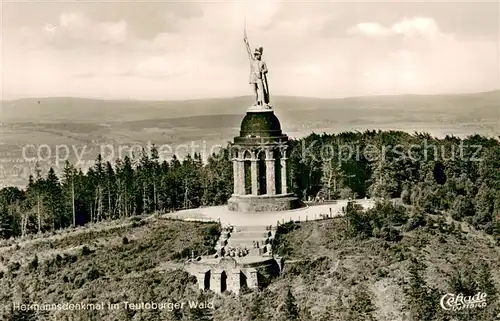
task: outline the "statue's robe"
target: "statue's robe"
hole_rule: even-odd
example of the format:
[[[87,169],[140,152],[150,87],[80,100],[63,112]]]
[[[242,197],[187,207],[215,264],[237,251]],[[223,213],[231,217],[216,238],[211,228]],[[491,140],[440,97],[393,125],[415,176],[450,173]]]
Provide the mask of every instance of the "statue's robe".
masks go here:
[[[269,97],[269,89],[266,74],[268,71],[266,63],[264,61],[253,58],[251,62],[251,71],[250,76],[249,83],[256,83],[258,86],[258,101],[262,101],[266,104],[268,104],[270,100]]]

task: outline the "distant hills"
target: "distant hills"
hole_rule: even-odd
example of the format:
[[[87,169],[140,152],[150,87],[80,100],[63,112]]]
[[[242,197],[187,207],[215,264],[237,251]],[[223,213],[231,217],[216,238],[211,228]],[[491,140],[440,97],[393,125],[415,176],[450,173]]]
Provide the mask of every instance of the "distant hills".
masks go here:
[[[245,108],[251,104],[252,98],[245,96],[229,98],[155,101],[125,100],[104,100],[66,97],[54,98],[32,98],[6,101],[2,101],[2,122],[25,122],[29,121],[44,122],[64,121],[79,122],[117,122],[161,118],[178,118],[205,115],[236,114],[240,115],[245,112]],[[472,122],[482,119],[498,119],[500,114],[500,90],[470,94],[423,95],[370,96],[346,98],[326,99],[302,97],[276,96],[272,97],[272,103],[275,107],[276,113],[290,116],[289,121],[298,116],[305,121],[314,121],[318,119],[336,119],[340,115],[345,120],[345,113],[349,113],[351,120],[355,118],[366,118],[372,116],[383,116],[380,112],[395,112],[391,118],[399,116],[404,112],[405,118],[411,121],[415,116],[422,117],[422,113],[428,114],[430,119],[432,115],[441,114],[447,114],[456,121],[463,122]],[[321,117],[313,117],[314,112],[325,112]],[[310,114],[305,118],[301,118],[305,114]]]
[[[238,134],[241,121],[252,100],[249,96],[240,97],[175,101],[104,100],[65,97],[55,98],[30,98],[2,102],[0,117],[0,137],[1,153],[0,176],[6,184],[24,184],[31,169],[18,176],[16,168],[34,165],[24,161],[22,155],[23,146],[36,146],[49,145],[51,150],[51,159],[42,167],[53,166],[55,150],[58,145],[66,145],[70,150],[86,148],[85,159],[94,160],[101,146],[111,144],[115,147],[126,145],[144,145],[151,141],[157,145],[171,144],[174,148],[180,144],[195,144],[207,147],[207,153],[214,145],[224,145]],[[302,137],[312,133],[336,133],[350,131],[381,130],[397,130],[409,132],[425,132],[437,137],[452,135],[460,137],[477,134],[493,137],[500,137],[500,90],[469,94],[374,96],[333,99],[281,96],[272,96],[272,103],[285,133],[291,137]],[[74,162],[75,152],[71,151],[69,158]]]

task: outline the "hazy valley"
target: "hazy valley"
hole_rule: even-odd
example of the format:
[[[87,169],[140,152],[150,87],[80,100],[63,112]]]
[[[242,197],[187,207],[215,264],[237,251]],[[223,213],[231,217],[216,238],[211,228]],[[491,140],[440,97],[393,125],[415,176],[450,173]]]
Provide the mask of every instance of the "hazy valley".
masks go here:
[[[188,151],[200,152],[204,156],[216,151],[219,144],[224,145],[239,133],[239,126],[246,108],[250,103],[251,97],[236,97],[234,98],[190,100],[182,101],[116,101],[74,98],[57,98],[23,99],[3,102],[1,113],[1,176],[4,185],[24,185],[34,166],[34,158],[39,159],[42,170],[52,166],[57,170],[67,157],[74,163],[80,157],[88,162],[80,162],[79,167],[88,167],[101,150],[107,160],[129,152],[128,148],[132,146],[143,146],[150,142],[160,145],[169,144],[173,150],[159,155],[168,158],[177,150],[180,157]],[[462,137],[475,133],[496,137],[500,131],[500,90],[481,93],[453,95],[415,95],[359,97],[340,99],[322,99],[298,97],[273,97],[272,102],[283,129],[290,137],[299,138],[312,133],[336,133],[346,131],[363,131],[369,129],[427,132],[436,137],[451,135]],[[187,148],[181,144],[195,144],[194,148]],[[65,145],[57,150],[57,145]],[[117,152],[122,145],[122,153]],[[60,159],[57,163],[56,151]],[[102,147],[109,144],[114,146]]]

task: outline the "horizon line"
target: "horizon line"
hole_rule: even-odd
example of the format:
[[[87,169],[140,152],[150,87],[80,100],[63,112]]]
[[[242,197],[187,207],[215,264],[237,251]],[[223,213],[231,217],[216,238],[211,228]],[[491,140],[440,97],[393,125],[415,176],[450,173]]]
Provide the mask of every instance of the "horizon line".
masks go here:
[[[0,102],[12,102],[24,100],[62,99],[75,99],[86,100],[109,101],[128,101],[135,102],[133,101],[142,102],[175,102],[190,101],[213,100],[221,100],[245,98],[251,98],[253,95],[238,95],[236,96],[222,96],[214,97],[196,98],[174,99],[146,99],[124,98],[111,98],[93,97],[71,96],[36,96],[8,99],[1,99]],[[489,93],[500,92],[500,87],[495,89],[480,91],[449,93],[412,93],[390,94],[380,94],[360,95],[336,97],[325,97],[305,96],[283,95],[273,95],[273,97],[290,98],[301,98],[321,100],[331,100],[354,99],[363,98],[386,97],[411,96],[458,96],[462,95],[485,94]]]

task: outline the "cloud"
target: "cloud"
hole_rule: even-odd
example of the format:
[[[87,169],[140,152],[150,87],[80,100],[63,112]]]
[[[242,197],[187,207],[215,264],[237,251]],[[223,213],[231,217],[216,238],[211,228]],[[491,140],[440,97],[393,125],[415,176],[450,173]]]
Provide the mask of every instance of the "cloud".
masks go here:
[[[128,97],[144,99],[194,98],[250,94],[248,82],[249,65],[242,39],[245,18],[251,47],[264,46],[264,58],[270,70],[268,78],[273,95],[297,95],[322,97],[382,94],[450,92],[465,90],[485,90],[498,85],[498,36],[494,40],[477,37],[478,29],[466,38],[460,37],[466,28],[456,22],[461,19],[463,10],[453,17],[420,4],[401,5],[326,3],[286,3],[271,1],[260,4],[236,2],[159,5],[155,2],[144,2],[139,5],[106,3],[78,5],[51,5],[50,16],[47,7],[24,4],[25,11],[19,10],[19,21],[9,18],[10,23],[3,31],[3,92],[12,95],[77,95],[113,98]],[[46,10],[42,18],[29,11],[36,23],[22,15],[31,6]],[[467,17],[469,22],[482,18]]]
[[[125,20],[115,21],[98,22],[91,19],[82,13],[78,12],[65,12],[60,15],[58,24],[46,24],[43,29],[43,36],[46,44],[54,47],[66,49],[80,47],[92,48],[92,45],[113,45],[125,43],[128,39],[128,26]]]
[[[305,63],[307,64],[299,65],[295,68],[294,69],[295,73],[299,76],[305,76],[314,75],[312,76],[319,75],[324,75],[325,71],[321,66],[311,63]]]
[[[159,52],[165,53],[166,52],[176,52],[185,51],[189,49],[190,43],[188,38],[184,35],[177,32],[160,32],[151,40],[139,40],[138,46],[143,50],[144,50],[156,53]]]
[[[390,28],[392,32],[403,35],[408,36],[423,35],[433,37],[440,35],[440,31],[436,23],[432,18],[422,17],[416,17],[411,19],[406,18],[399,22],[395,24]]]
[[[140,77],[153,78],[160,78],[188,74],[192,75],[197,72],[197,64],[188,57],[179,55],[170,55],[168,56],[162,56],[152,57],[138,63],[135,69],[135,75]]]
[[[358,33],[369,36],[384,36],[389,34],[390,33],[390,29],[384,27],[377,23],[372,23],[369,22],[365,23],[360,23],[348,31],[348,32],[353,33]]]
[[[37,1],[14,1],[4,2],[2,6],[4,14],[2,24],[3,28],[18,27],[29,27],[37,28],[48,23],[57,24],[62,13],[78,12],[96,22],[123,21],[127,22],[129,33],[140,39],[152,39],[159,31],[168,32],[178,31],[177,22],[184,19],[195,19],[204,15],[199,2],[183,2],[139,0],[132,1],[124,0],[103,1],[99,2],[93,1],[61,1],[39,0]]]
[[[386,27],[376,22],[367,22],[359,23],[347,30],[347,34],[355,34],[373,37],[395,36],[399,35],[407,37],[413,37],[422,36],[434,38],[445,35],[440,30],[434,19],[427,17],[415,17],[413,18],[404,18],[390,26]]]
[[[93,78],[97,76],[98,76],[98,74],[94,72],[77,72],[73,74],[74,77],[79,78]]]

